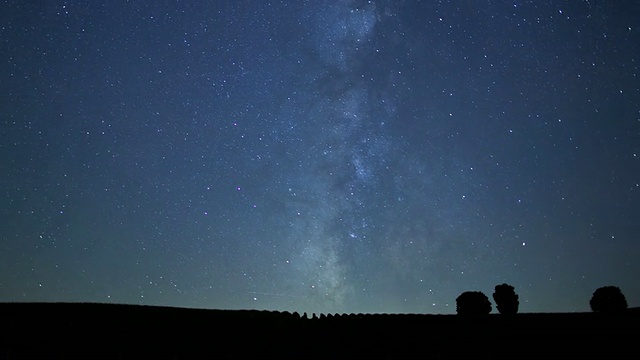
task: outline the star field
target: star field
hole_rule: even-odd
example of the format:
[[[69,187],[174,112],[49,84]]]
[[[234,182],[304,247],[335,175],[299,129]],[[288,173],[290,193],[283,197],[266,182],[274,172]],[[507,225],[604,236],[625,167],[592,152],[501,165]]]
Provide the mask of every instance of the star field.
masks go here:
[[[458,1],[205,2],[177,1],[131,2],[118,0],[101,3],[91,1],[3,2],[0,6],[1,87],[0,158],[0,301],[61,301],[125,303],[227,309],[261,309],[324,313],[455,313],[455,298],[464,291],[479,290],[490,296],[496,284],[510,283],[520,296],[522,312],[588,311],[591,294],[598,286],[619,285],[631,307],[640,304],[637,276],[640,271],[640,57],[639,6],[636,2]]]

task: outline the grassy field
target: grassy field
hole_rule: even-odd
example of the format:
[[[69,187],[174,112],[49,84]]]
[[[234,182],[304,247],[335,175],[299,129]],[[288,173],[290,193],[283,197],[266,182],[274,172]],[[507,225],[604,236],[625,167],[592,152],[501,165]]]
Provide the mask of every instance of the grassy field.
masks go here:
[[[330,358],[513,359],[592,359],[637,359],[636,345],[640,340],[640,308],[633,308],[622,314],[608,315],[589,313],[518,314],[512,317],[496,314],[466,317],[456,315],[370,314],[323,315],[315,319],[309,319],[285,312],[209,310],[129,305],[78,303],[2,303],[0,307],[2,330],[0,359],[47,358],[97,358],[114,359],[137,358]]]

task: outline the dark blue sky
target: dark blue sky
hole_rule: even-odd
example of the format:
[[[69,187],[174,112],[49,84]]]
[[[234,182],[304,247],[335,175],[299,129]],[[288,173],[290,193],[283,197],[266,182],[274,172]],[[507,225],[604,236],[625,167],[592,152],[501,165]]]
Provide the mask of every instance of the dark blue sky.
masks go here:
[[[465,290],[479,290],[490,296],[495,285],[506,282],[517,288],[523,312],[588,311],[591,294],[598,286],[619,285],[631,307],[640,305],[640,69],[640,4],[636,1],[403,1],[248,1],[51,1],[5,1],[0,4],[0,236],[0,301],[88,301],[231,309],[264,309],[315,312],[378,312],[455,313],[455,298]]]

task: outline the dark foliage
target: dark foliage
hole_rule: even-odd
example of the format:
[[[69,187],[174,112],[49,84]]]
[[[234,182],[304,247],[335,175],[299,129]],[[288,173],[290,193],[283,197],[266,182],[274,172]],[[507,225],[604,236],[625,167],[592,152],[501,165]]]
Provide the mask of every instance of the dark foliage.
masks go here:
[[[495,302],[497,310],[502,314],[517,314],[519,307],[519,296],[515,292],[513,286],[503,283],[503,284],[495,286],[495,290],[493,294],[493,298]]]
[[[624,316],[598,316],[589,313],[521,314],[517,317],[402,314],[337,314],[316,320],[290,313],[252,310],[212,310],[112,304],[26,303],[0,303],[0,318],[5,326],[0,343],[0,359],[189,359],[275,359],[390,358],[476,359],[561,358],[564,353],[575,359],[601,358],[606,359],[630,358],[628,354],[636,352],[639,335],[640,308],[627,309]]]
[[[594,293],[590,301],[590,306],[593,312],[609,313],[613,313],[625,311],[627,309],[628,305],[625,297],[619,288],[615,286],[606,286],[598,288]]]
[[[457,314],[462,315],[472,315],[489,314],[492,309],[491,303],[488,298],[484,293],[477,291],[468,291],[461,294],[456,300],[456,308]]]

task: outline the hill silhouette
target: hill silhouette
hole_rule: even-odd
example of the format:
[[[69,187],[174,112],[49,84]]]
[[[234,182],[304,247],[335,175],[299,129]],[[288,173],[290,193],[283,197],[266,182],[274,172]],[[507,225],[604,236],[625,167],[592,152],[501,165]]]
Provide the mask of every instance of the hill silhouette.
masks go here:
[[[421,358],[426,359],[483,358],[592,358],[597,355],[606,358],[620,358],[636,352],[636,343],[639,333],[640,307],[613,314],[587,313],[524,313],[507,316],[496,314],[470,316],[399,314],[323,314],[312,319],[285,312],[242,310],[212,310],[131,305],[84,303],[2,303],[0,309],[3,336],[0,342],[0,356],[5,359],[40,358],[187,358]]]

